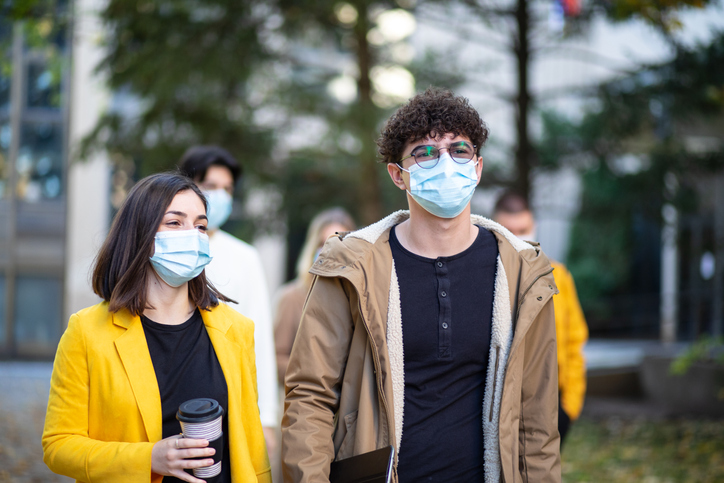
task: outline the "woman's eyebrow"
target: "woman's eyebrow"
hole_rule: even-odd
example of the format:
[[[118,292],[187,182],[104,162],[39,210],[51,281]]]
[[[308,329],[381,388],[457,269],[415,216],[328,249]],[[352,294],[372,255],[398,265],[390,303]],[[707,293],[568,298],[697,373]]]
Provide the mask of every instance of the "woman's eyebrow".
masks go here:
[[[186,218],[189,216],[185,213],[180,211],[172,211],[174,210],[164,213],[167,215],[172,214],[170,215],[175,215],[180,216],[184,218]],[[208,219],[207,215],[203,214],[196,216],[196,220],[203,219],[209,220]]]

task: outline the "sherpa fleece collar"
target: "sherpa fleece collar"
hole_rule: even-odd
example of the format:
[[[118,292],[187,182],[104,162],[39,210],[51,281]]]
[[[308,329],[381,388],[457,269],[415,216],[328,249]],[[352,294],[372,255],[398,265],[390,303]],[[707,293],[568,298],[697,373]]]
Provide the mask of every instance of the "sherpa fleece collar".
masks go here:
[[[379,221],[356,231],[347,234],[346,237],[362,239],[372,244],[386,231],[410,218],[410,214],[408,210],[399,210],[391,214]],[[489,231],[496,232],[505,237],[508,242],[519,252],[523,250],[535,249],[532,245],[518,238],[501,225],[489,219],[479,215],[471,215],[471,222],[476,225],[486,229]]]

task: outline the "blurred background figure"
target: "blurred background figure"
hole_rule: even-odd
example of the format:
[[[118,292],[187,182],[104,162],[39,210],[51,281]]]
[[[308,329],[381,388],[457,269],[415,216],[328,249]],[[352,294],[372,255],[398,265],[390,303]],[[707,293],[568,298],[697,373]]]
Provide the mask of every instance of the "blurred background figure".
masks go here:
[[[255,323],[255,345],[260,414],[269,453],[273,455],[277,447],[277,440],[274,428],[278,426],[278,390],[275,378],[276,369],[274,355],[274,346],[269,294],[260,256],[254,247],[220,229],[231,214],[234,189],[242,174],[241,164],[226,150],[217,146],[193,146],[185,152],[179,164],[181,171],[198,185],[208,200],[208,230],[210,250],[214,260],[206,267],[207,277],[216,288],[238,303],[228,304]]]
[[[585,319],[580,305],[572,276],[562,263],[551,261],[554,270],[553,274],[559,293],[554,298],[558,360],[559,396],[559,429],[562,444],[571,423],[578,418],[583,407],[586,389],[586,369],[583,348],[588,338],[588,331]],[[525,198],[512,191],[505,191],[498,199],[494,208],[493,219],[511,231],[515,236],[526,241],[536,241],[536,227],[533,214]]]
[[[304,303],[312,278],[308,271],[328,238],[338,232],[351,231],[355,229],[355,224],[352,218],[344,209],[336,207],[321,212],[314,217],[310,223],[307,233],[306,240],[297,262],[297,277],[280,288],[274,321],[277,369],[279,382],[283,387],[285,374],[290,354],[298,328]]]

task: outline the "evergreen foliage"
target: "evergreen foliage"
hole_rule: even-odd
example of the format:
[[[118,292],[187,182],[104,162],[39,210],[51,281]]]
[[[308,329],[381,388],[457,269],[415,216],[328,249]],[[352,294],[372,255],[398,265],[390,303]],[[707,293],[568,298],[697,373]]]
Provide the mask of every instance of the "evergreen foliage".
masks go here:
[[[107,149],[115,166],[130,182],[155,172],[174,169],[182,153],[193,144],[219,144],[233,153],[243,165],[247,184],[263,183],[270,178],[273,131],[256,123],[254,117],[260,106],[253,89],[256,69],[270,58],[261,39],[267,17],[268,8],[263,1],[204,0],[189,2],[168,2],[125,0],[109,0],[101,15],[107,34],[104,40],[107,53],[96,70],[114,93],[114,101],[103,114],[92,133],[84,140],[82,156],[97,148]]]
[[[724,35],[719,35],[709,45],[679,49],[674,59],[663,64],[647,66],[636,74],[604,84],[597,91],[597,107],[576,124],[550,112],[544,116],[545,133],[538,148],[545,166],[573,165],[583,171],[583,203],[572,230],[568,265],[576,280],[581,301],[593,333],[598,329],[609,331],[638,324],[644,332],[654,330],[658,320],[659,262],[660,230],[664,205],[671,204],[685,217],[698,209],[698,184],[701,179],[724,169],[724,144],[714,145],[704,150],[692,148],[690,140],[702,127],[720,126],[724,121],[724,74],[720,67],[724,61]]]
[[[586,3],[576,0],[553,0],[543,9],[540,2],[532,0],[514,0],[510,2],[498,2],[490,0],[463,0],[459,3],[467,6],[472,14],[502,36],[501,48],[508,50],[514,61],[516,73],[513,93],[506,99],[514,106],[516,139],[512,155],[515,167],[513,176],[504,181],[528,198],[530,190],[530,173],[537,167],[545,164],[536,148],[537,143],[530,131],[531,120],[539,113],[537,105],[542,98],[531,87],[532,65],[544,52],[548,53],[563,45],[561,41],[583,33],[592,19],[602,15],[613,21],[640,20],[654,27],[673,44],[677,43],[672,35],[680,26],[679,14],[682,10],[693,8],[704,8],[711,0],[669,0],[653,2],[649,0],[598,0]],[[551,17],[551,6],[558,4],[562,16],[560,20],[564,25],[561,32],[551,32],[548,27]],[[448,2],[438,2],[444,5],[452,5]]]

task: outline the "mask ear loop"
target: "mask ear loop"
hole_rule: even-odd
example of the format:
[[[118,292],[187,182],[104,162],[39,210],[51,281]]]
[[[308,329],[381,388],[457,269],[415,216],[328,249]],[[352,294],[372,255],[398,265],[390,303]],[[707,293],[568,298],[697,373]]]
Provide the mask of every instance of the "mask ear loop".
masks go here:
[[[410,171],[409,170],[402,167],[399,163],[395,163],[395,164],[400,170],[408,173],[409,175]],[[405,190],[412,198],[412,195],[408,189],[405,189]]]

